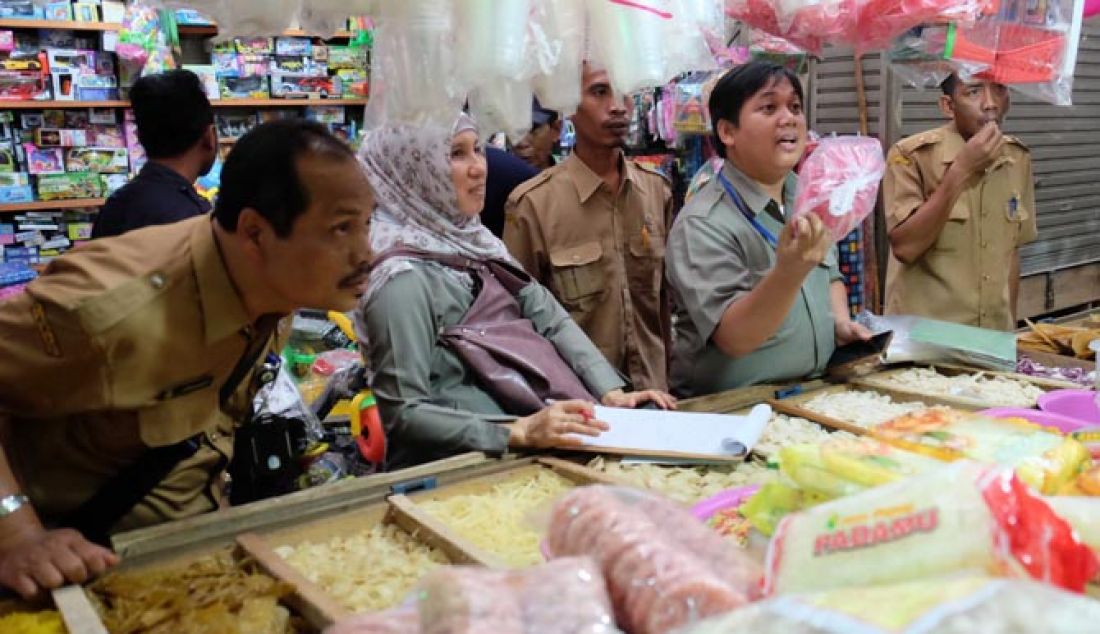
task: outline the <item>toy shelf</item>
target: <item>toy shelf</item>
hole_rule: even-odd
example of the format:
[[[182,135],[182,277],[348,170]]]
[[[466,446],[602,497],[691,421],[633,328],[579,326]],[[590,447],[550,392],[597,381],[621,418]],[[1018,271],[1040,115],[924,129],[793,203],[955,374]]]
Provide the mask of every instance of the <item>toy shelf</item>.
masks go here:
[[[6,100],[0,102],[0,109],[24,110],[31,109],[65,109],[126,107],[130,105],[128,101],[120,100],[96,101],[72,101],[66,100],[62,101],[50,100]]]
[[[7,29],[56,29],[86,31],[120,31],[122,27],[120,23],[73,21],[27,19],[0,19],[0,28]]]
[[[180,35],[205,36],[213,36],[217,35],[219,31],[217,25],[178,25],[178,31]],[[279,35],[290,37],[320,37],[323,39],[345,39],[354,37],[353,32],[345,30],[337,31],[333,36],[321,36],[310,34],[300,29],[289,29]]]
[[[272,99],[227,99],[215,100],[211,102],[213,107],[270,107],[274,108],[285,107],[330,106],[365,106],[368,102],[367,98],[345,99]]]
[[[12,203],[0,204],[0,213],[6,213],[30,211],[58,210],[63,209],[82,209],[97,208],[103,206],[107,200],[103,198],[94,198],[92,199],[79,199],[44,201],[39,201],[20,203]]]

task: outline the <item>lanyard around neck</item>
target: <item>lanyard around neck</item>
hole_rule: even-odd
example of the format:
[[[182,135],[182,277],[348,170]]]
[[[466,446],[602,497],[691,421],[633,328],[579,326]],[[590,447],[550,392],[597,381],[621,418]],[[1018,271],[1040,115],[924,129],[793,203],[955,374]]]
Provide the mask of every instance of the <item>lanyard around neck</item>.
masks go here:
[[[736,190],[723,173],[719,172],[718,175],[719,180],[734,204],[766,242],[774,248],[778,247],[778,241],[775,235],[758,221]]]

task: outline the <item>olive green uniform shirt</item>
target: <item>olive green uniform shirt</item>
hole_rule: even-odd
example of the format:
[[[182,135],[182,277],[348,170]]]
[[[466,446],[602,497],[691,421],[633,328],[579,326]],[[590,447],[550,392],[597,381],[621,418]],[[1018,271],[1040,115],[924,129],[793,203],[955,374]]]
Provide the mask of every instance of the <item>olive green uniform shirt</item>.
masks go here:
[[[443,329],[459,323],[475,300],[473,294],[435,262],[414,262],[412,270],[396,275],[367,302],[360,317],[369,336],[368,355],[373,372],[372,389],[380,409],[388,444],[387,465],[391,468],[413,465],[471,450],[498,453],[506,451],[510,431],[500,423],[511,423],[518,417],[503,410],[490,394],[478,384],[477,378],[450,349],[442,345],[437,336]],[[522,314],[533,323],[535,330],[551,341],[595,397],[625,385],[624,381],[544,286],[532,282],[517,295]]]
[[[779,330],[754,352],[735,359],[721,351],[711,338],[728,306],[754,289],[776,264],[776,251],[735,205],[717,177],[705,184],[679,214],[670,233],[666,258],[667,273],[675,311],[675,331],[672,370],[672,389],[681,396],[697,396],[750,385],[805,377],[821,373],[835,348],[834,318],[831,305],[830,284],[841,279],[835,249],[807,277],[792,308]],[[727,161],[722,171],[759,222],[778,239],[783,225],[767,211],[769,206],[778,216],[779,208],[761,188]],[[792,172],[784,187],[784,209],[791,213],[798,181]]]

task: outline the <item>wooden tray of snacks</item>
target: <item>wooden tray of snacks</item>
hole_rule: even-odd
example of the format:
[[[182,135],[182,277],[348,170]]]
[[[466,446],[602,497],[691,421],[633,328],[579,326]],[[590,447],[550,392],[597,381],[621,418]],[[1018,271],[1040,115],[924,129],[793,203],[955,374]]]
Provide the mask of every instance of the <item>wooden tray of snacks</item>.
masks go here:
[[[846,384],[828,387],[799,394],[782,399],[773,399],[769,401],[775,410],[793,417],[803,418],[820,424],[824,427],[857,435],[867,435],[872,426],[915,410],[944,404],[937,399],[876,387],[867,387],[857,384]]]
[[[319,621],[331,621],[350,613],[381,611],[396,606],[405,598],[422,576],[437,566],[455,564],[484,565],[494,563],[486,554],[445,533],[447,528],[421,521],[399,505],[383,501],[293,526],[241,535],[237,542],[263,566],[268,573],[299,588],[297,608],[304,614],[315,615]]]
[[[998,407],[1035,407],[1037,398],[1047,391],[1069,388],[1071,384],[1012,373],[995,372],[951,365],[938,365],[930,367],[915,366],[888,370],[853,380],[852,384],[864,389],[868,388],[896,395],[905,399],[916,400],[974,411]]]
[[[460,482],[421,492],[392,496],[389,500],[400,520],[415,526],[441,540],[451,542],[451,548],[475,555],[479,562],[490,567],[513,568],[527,567],[541,562],[539,516],[548,514],[555,500],[571,488],[591,484],[622,484],[617,479],[568,461],[547,457],[520,459],[497,473],[470,477]]]
[[[327,624],[325,620],[298,608],[300,588],[265,572],[261,563],[236,546],[146,561],[140,565],[123,565],[81,588],[62,589],[54,595],[65,612],[81,615],[78,627],[69,626],[70,634],[109,632],[119,634],[159,631],[187,634],[202,632],[255,632],[302,633],[318,631]],[[95,629],[96,620],[103,629]]]
[[[81,586],[72,585],[57,589],[51,592],[52,605],[29,604],[13,596],[0,598],[0,632],[59,631],[66,631],[70,634],[109,634]]]
[[[381,502],[389,495],[416,488],[455,480],[467,472],[478,473],[493,469],[501,461],[488,458],[483,453],[469,453],[405,469],[345,480],[191,518],[119,534],[112,537],[113,548],[121,557],[134,564],[146,559],[157,560],[169,554],[178,554],[191,550],[203,550],[232,545],[239,534],[284,526],[300,524],[312,518],[321,517],[374,502]]]

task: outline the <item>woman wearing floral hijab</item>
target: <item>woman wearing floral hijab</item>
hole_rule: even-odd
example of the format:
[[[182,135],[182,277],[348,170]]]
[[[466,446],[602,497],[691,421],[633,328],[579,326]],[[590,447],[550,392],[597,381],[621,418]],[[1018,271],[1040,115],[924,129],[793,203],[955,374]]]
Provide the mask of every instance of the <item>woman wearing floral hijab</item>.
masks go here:
[[[372,388],[387,431],[388,468],[404,467],[472,450],[501,454],[510,447],[549,447],[577,442],[575,435],[597,436],[607,425],[592,419],[591,403],[578,400],[558,401],[526,417],[508,413],[453,351],[439,342],[440,331],[461,322],[474,300],[475,284],[470,274],[426,259],[390,256],[376,264],[356,317],[359,333],[368,333],[366,351],[373,374]],[[514,262],[502,242],[481,225],[478,216],[484,203],[486,169],[475,122],[463,114],[452,128],[396,124],[373,131],[364,142],[361,157],[379,202],[371,221],[371,249],[375,256],[397,249],[413,249],[435,255]],[[589,391],[608,406],[633,407],[650,400],[665,408],[676,404],[668,394],[652,391],[624,393],[624,381],[545,288],[533,281],[515,295],[523,316],[551,343]]]

